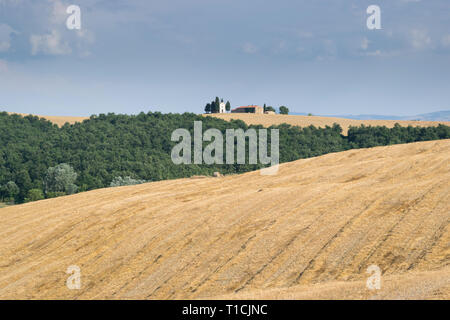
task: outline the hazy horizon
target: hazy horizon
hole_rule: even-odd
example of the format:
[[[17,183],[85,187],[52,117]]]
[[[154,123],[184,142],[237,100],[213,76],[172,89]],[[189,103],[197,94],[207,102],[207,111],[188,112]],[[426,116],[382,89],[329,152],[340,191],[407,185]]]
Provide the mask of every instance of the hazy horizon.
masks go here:
[[[84,117],[88,117],[92,115],[99,115],[97,114],[112,112],[118,114],[133,115],[138,114],[141,112],[147,113],[148,112],[176,113],[182,113],[186,112],[191,113],[200,114],[204,113],[203,108],[199,108],[200,111],[197,112],[193,110],[177,111],[176,112],[170,111],[164,111],[156,109],[148,110],[142,110],[130,113],[126,112],[120,112],[107,111],[91,113],[83,114],[75,114],[71,113],[63,114],[45,114],[33,112],[24,112],[13,110],[9,110],[8,108],[0,106],[0,112],[4,112],[24,114],[32,114],[40,116],[61,116]],[[347,114],[338,113],[334,114],[311,114],[314,116],[332,117],[333,116],[381,116],[404,117],[412,117],[417,116],[422,114],[378,114],[374,113],[366,114],[368,113],[360,114]],[[307,112],[294,110],[289,110],[289,115],[302,114],[307,114]],[[442,112],[450,112],[450,110],[437,110],[424,113],[423,114]],[[278,108],[277,111],[278,114]]]

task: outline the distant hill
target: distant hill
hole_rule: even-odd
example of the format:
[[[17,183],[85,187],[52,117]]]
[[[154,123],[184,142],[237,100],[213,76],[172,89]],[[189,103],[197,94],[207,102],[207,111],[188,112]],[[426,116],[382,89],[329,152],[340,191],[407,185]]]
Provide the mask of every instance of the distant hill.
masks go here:
[[[332,125],[335,122],[340,124],[343,128],[345,134],[347,127],[341,122],[346,119],[351,120],[383,120],[406,121],[440,121],[438,122],[450,121],[450,110],[445,111],[441,111],[411,116],[400,116],[378,115],[369,114],[353,115],[314,115],[314,118],[308,118],[312,120],[312,125],[319,126],[322,124],[316,122],[320,117],[325,118],[336,118],[325,122]],[[65,116],[57,116],[35,115],[44,118],[59,126],[63,126],[66,123],[72,124],[90,119],[87,117]],[[290,112],[290,115],[308,116],[308,113],[298,112]],[[420,126],[427,126],[431,123],[421,123]],[[386,125],[391,128],[395,122]],[[368,123],[367,125],[384,125],[382,124],[372,124]],[[28,115],[26,114],[15,113],[23,116]],[[360,123],[352,123],[352,125],[360,125]],[[224,114],[214,114],[214,116],[219,115],[219,117]],[[293,124],[289,121],[285,123]],[[410,125],[399,123],[402,125]],[[10,114],[14,114],[14,113],[8,112]],[[284,115],[278,115],[281,117]]]
[[[78,122],[82,122],[89,119],[89,117],[69,116],[48,116],[34,115],[35,116],[46,119],[47,120],[58,125],[58,126],[62,126],[66,123],[73,124]],[[32,114],[8,112],[8,114],[17,114],[23,116],[32,115]]]
[[[402,120],[409,121],[407,120],[426,121],[450,121],[450,110],[443,110],[445,111],[440,111],[429,113],[421,114],[413,116],[404,116],[382,115],[369,114],[351,115],[347,114],[343,115],[319,115],[325,117],[331,117],[344,118],[358,120]],[[307,113],[296,112],[292,112],[289,114],[296,115],[307,115]]]
[[[294,126],[307,127],[311,125],[318,127],[322,127],[331,126],[335,123],[339,124],[343,130],[343,134],[346,135],[350,126],[354,126],[358,127],[362,125],[369,126],[385,126],[392,129],[396,123],[404,127],[410,126],[417,127],[422,127],[437,126],[440,124],[450,125],[450,121],[424,121],[402,120],[393,119],[389,120],[379,119],[364,120],[352,119],[346,116],[339,117],[323,116],[314,116],[298,115],[293,113],[288,115],[272,114],[274,115],[262,114],[240,113],[228,113],[226,114],[204,114],[205,117],[211,116],[229,121],[232,119],[244,121],[247,125],[257,125],[259,124],[268,127],[272,125],[279,125],[285,123]]]
[[[412,120],[429,121],[450,121],[450,110],[445,110],[447,111],[441,111],[423,114],[418,115],[413,117],[408,117]]]

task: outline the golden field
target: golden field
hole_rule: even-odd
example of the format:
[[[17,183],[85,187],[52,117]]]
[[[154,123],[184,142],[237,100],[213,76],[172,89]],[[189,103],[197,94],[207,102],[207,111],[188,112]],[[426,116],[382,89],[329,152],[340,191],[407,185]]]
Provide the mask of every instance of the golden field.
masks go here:
[[[340,152],[282,164],[276,176],[262,176],[258,171],[218,178],[184,179],[157,182],[134,186],[102,189],[0,209],[0,299],[174,299],[223,298],[308,299],[312,298],[355,299],[450,299],[450,165],[450,139]],[[380,291],[371,291],[365,287],[369,265],[378,265],[383,273]],[[74,264],[81,268],[81,290],[69,290],[66,286],[67,268]]]
[[[306,127],[312,125],[318,127],[332,126],[335,123],[339,124],[343,130],[343,134],[346,136],[349,126],[359,126],[363,124],[367,126],[385,126],[391,129],[397,122],[402,126],[419,126],[423,127],[436,126],[441,123],[449,126],[450,122],[446,121],[414,121],[392,120],[356,120],[350,119],[329,117],[311,116],[268,114],[233,113],[229,113],[227,114],[203,114],[203,116],[213,116],[228,121],[232,119],[241,120],[250,125],[255,125],[259,124],[267,127],[284,123],[295,126]]]
[[[56,124],[59,126],[63,126],[66,123],[73,124],[77,122],[82,122],[85,120],[89,119],[89,117],[85,117],[67,116],[46,116],[36,115],[32,114],[34,116],[36,116],[40,118],[43,118]],[[22,116],[26,116],[31,114],[8,112],[8,114],[17,114]]]
[[[284,123],[297,126],[306,127],[312,125],[318,127],[332,126],[334,123],[338,123],[343,129],[343,134],[346,135],[349,126],[359,126],[363,124],[367,126],[385,126],[391,129],[397,122],[402,126],[422,126],[420,127],[436,126],[439,124],[444,124],[450,126],[450,122],[446,121],[411,121],[389,120],[356,120],[341,118],[310,116],[286,115],[274,114],[276,115],[264,114],[249,114],[229,113],[227,114],[203,114],[203,116],[213,116],[228,121],[232,119],[242,120],[249,125],[255,125],[259,124],[267,127]],[[66,123],[72,124],[89,119],[89,117],[61,116],[46,116],[36,115],[39,117],[44,118],[62,127]],[[24,116],[28,114],[15,113]]]

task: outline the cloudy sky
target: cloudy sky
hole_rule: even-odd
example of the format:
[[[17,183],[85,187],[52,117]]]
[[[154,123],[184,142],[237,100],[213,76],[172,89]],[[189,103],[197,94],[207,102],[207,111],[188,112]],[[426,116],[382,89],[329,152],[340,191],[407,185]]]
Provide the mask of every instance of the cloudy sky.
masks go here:
[[[319,114],[389,114],[408,115],[450,109],[450,0],[291,0],[264,1],[244,0],[39,0],[0,0],[0,110],[50,115],[87,115],[104,112],[135,113],[142,111],[183,112],[201,112],[207,102],[218,96],[229,99],[233,106],[252,104],[285,105],[292,111]],[[376,3],[381,9],[381,30],[368,30],[366,7]],[[81,30],[68,30],[66,8],[73,3],[81,8]]]

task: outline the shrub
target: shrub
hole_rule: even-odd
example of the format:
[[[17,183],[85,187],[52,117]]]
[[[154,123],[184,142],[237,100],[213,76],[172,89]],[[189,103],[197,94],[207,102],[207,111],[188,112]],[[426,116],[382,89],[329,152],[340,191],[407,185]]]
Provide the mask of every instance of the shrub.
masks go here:
[[[77,177],[77,174],[71,166],[65,163],[63,163],[54,167],[50,167],[47,171],[47,174],[44,181],[46,193],[53,192],[62,192],[68,194],[72,194],[77,191],[77,187],[74,183]]]
[[[110,184],[110,187],[125,186],[141,184],[146,182],[147,181],[143,180],[134,179],[129,176],[127,176],[123,178],[120,176],[117,177],[116,176]]]
[[[48,192],[47,194],[46,192],[46,197],[49,198],[54,198],[66,195],[66,193],[62,192]]]
[[[28,193],[26,199],[25,197],[25,202],[37,201],[40,200],[44,199],[44,195],[42,190],[40,189],[30,189]]]
[[[20,193],[20,189],[14,181],[9,181],[4,185],[0,186],[0,198],[4,200],[2,201],[9,202],[14,202],[15,197]]]

